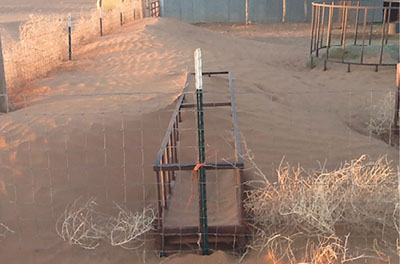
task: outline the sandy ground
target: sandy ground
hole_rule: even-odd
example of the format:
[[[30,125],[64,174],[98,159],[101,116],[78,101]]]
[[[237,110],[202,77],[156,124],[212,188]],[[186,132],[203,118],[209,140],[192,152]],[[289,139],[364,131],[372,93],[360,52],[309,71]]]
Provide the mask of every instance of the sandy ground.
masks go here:
[[[0,263],[121,263],[134,262],[159,263],[151,241],[143,254],[103,245],[94,251],[87,251],[67,244],[55,235],[55,223],[67,204],[79,197],[96,196],[101,210],[115,213],[112,201],[124,204],[134,212],[148,205],[155,206],[156,198],[155,177],[152,167],[176,99],[184,84],[186,70],[193,70],[193,49],[202,48],[205,71],[232,70],[237,96],[239,127],[248,146],[254,155],[254,160],[273,182],[276,178],[275,171],[282,159],[294,164],[300,163],[307,168],[315,168],[325,162],[328,169],[337,168],[343,161],[357,158],[364,153],[374,158],[385,155],[398,166],[398,151],[367,131],[366,126],[370,119],[371,104],[375,104],[394,88],[394,69],[388,68],[375,73],[372,68],[354,67],[350,74],[343,65],[330,65],[329,71],[323,72],[320,65],[312,70],[306,67],[309,47],[309,24],[274,24],[246,26],[227,24],[216,24],[195,26],[164,18],[140,21],[82,47],[74,55],[74,61],[66,63],[47,77],[32,84],[27,108],[0,116],[1,180],[5,184],[0,195],[0,220],[17,232],[0,241]],[[10,9],[0,15],[0,22],[12,31],[25,15],[35,9],[28,0],[17,5],[12,1],[1,0],[0,5]],[[231,263],[238,259],[226,253],[218,252],[210,257],[183,255],[169,259],[166,263]],[[250,258],[244,263],[265,263],[265,258]],[[53,4],[47,11],[58,10],[61,4]],[[246,179],[255,179],[250,169],[246,174]],[[45,1],[37,1],[37,6],[44,5]],[[72,1],[66,1],[71,7],[76,4]],[[191,196],[188,191],[183,197]]]

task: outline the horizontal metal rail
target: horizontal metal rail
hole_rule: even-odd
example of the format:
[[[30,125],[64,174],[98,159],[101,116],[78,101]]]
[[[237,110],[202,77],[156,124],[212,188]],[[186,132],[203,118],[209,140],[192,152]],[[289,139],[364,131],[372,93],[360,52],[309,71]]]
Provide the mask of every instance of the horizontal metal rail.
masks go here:
[[[170,164],[161,164],[157,166],[155,164],[153,169],[156,171],[191,171],[196,167],[197,163],[172,163]],[[237,169],[237,168],[241,169],[245,168],[243,163],[231,162],[226,162],[211,163],[207,163],[204,167],[208,170],[212,170],[233,169]]]

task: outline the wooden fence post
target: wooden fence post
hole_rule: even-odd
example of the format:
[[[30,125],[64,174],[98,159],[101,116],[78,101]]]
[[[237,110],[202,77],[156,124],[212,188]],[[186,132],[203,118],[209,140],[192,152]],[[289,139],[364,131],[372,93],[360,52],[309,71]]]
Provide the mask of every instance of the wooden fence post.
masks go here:
[[[4,113],[8,113],[8,97],[6,83],[6,79],[5,72],[3,55],[2,48],[2,44],[1,33],[0,35],[0,112]]]

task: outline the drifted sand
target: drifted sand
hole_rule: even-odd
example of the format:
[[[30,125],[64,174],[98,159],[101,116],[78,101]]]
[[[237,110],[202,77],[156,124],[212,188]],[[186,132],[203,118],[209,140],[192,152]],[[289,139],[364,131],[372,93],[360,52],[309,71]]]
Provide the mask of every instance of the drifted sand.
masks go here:
[[[282,159],[294,164],[300,163],[307,168],[314,168],[325,161],[328,169],[336,168],[345,160],[357,158],[362,154],[368,154],[373,158],[386,154],[398,166],[398,151],[372,135],[365,128],[368,121],[369,104],[375,104],[394,88],[394,68],[384,69],[376,73],[370,68],[357,67],[347,74],[344,66],[337,65],[323,73],[320,66],[311,70],[306,67],[309,38],[309,24],[257,25],[249,27],[213,24],[204,28],[162,18],[140,21],[83,47],[75,53],[73,62],[67,62],[58,70],[31,85],[32,96],[27,101],[28,107],[0,117],[1,179],[7,187],[0,195],[0,220],[16,231],[0,243],[0,263],[139,263],[143,258],[142,254],[103,245],[94,251],[87,251],[67,244],[57,237],[54,230],[55,222],[67,204],[81,196],[96,196],[101,210],[113,212],[111,201],[125,203],[133,212],[147,205],[154,206],[156,198],[155,177],[151,167],[157,153],[176,99],[184,84],[186,70],[192,70],[194,48],[202,48],[204,71],[229,70],[233,72],[238,108],[239,127],[258,164],[268,176],[271,181],[275,181],[275,171]],[[231,263],[236,259],[226,253],[218,252],[208,257],[186,255],[172,258],[166,263]],[[148,264],[160,262],[152,250],[157,247],[148,243],[146,255]],[[245,263],[261,263],[264,259],[248,258]],[[245,179],[257,178],[250,170]],[[186,199],[191,195],[189,190],[182,196]]]

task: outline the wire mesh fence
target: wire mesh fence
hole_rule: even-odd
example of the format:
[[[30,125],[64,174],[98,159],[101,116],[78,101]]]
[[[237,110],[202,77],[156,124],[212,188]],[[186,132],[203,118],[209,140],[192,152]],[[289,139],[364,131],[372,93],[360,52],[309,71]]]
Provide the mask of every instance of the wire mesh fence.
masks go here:
[[[10,98],[11,105],[17,101],[20,110],[1,116],[0,146],[1,150],[0,179],[0,217],[2,240],[1,254],[23,252],[32,257],[32,263],[41,263],[51,249],[61,258],[70,252],[78,256],[95,259],[94,253],[79,248],[93,249],[98,257],[103,254],[118,254],[144,262],[156,259],[161,249],[161,232],[157,223],[163,220],[175,228],[166,240],[164,251],[167,256],[185,252],[197,253],[201,251],[199,229],[184,231],[187,226],[199,226],[197,171],[177,168],[171,175],[170,185],[157,181],[154,164],[166,131],[176,109],[177,92],[131,92],[133,93],[40,95],[22,94]],[[317,255],[319,248],[328,247],[343,260],[357,257],[372,258],[394,263],[398,260],[398,231],[399,207],[397,171],[398,161],[398,139],[389,136],[394,108],[394,87],[383,89],[342,89],[298,91],[292,90],[273,92],[251,92],[233,77],[237,110],[238,127],[242,137],[244,168],[236,168],[241,171],[241,181],[236,181],[237,173],[215,166],[206,170],[207,201],[211,252],[222,249],[235,254],[243,254],[249,246],[256,250],[265,249],[276,254],[276,258],[301,259]],[[235,160],[235,128],[232,124],[232,109],[214,103],[229,101],[229,92],[222,89],[229,86],[229,77],[219,76],[204,77],[204,113],[206,162],[215,164]],[[189,81],[179,123],[174,130],[180,135],[172,149],[180,163],[198,164],[198,148],[196,118],[196,94],[193,81]],[[163,203],[168,198],[169,208],[167,214],[160,214],[159,203]],[[243,225],[243,232],[221,230],[226,226]],[[158,191],[163,188],[171,188],[169,197],[161,197]],[[244,204],[245,214],[240,214],[240,201]],[[289,167],[286,163],[305,168]]]
[[[79,16],[71,16],[71,14],[65,14],[65,16],[55,15],[31,15],[30,19],[20,26],[19,39],[15,40],[10,36],[2,34],[2,39],[6,80],[9,94],[23,92],[30,81],[46,76],[51,71],[57,68],[64,61],[73,58],[73,54],[83,45],[101,35],[109,34],[116,29],[143,17],[143,13],[138,1],[126,1],[117,8],[109,9],[105,8],[95,9],[88,11],[82,11]]]

